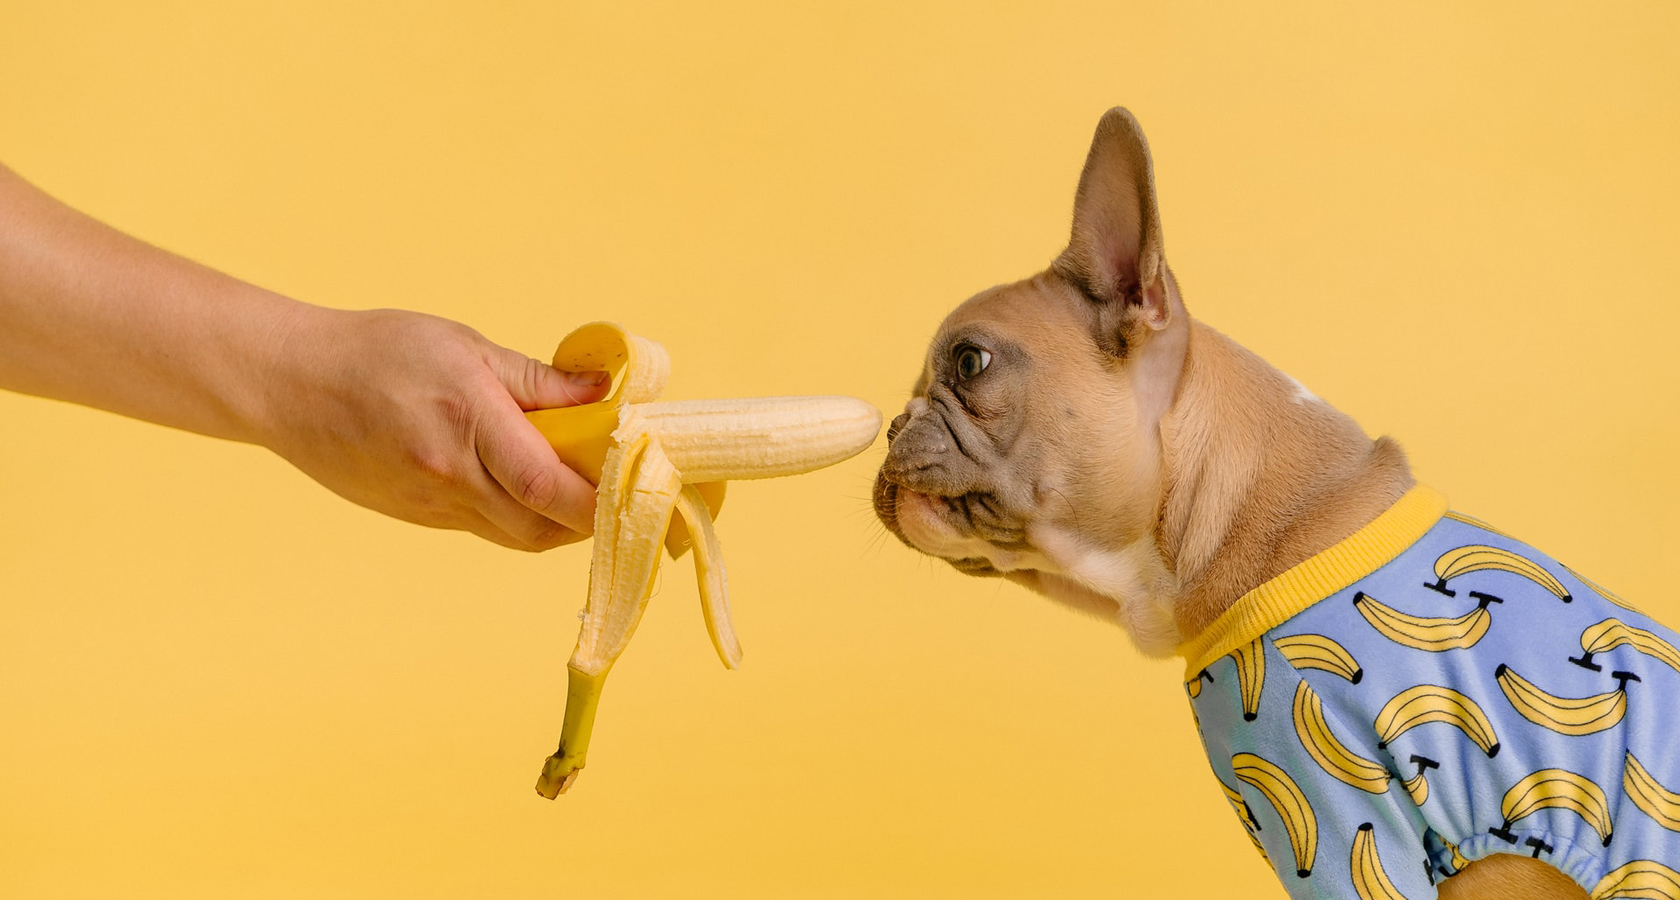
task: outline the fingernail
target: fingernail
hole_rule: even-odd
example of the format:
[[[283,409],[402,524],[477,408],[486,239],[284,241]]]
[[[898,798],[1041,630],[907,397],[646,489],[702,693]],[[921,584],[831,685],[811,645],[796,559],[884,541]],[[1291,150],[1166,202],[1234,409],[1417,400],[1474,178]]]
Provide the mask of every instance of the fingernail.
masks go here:
[[[604,383],[609,377],[608,372],[601,371],[597,372],[568,372],[564,374],[567,380],[576,385],[584,387],[595,387]]]

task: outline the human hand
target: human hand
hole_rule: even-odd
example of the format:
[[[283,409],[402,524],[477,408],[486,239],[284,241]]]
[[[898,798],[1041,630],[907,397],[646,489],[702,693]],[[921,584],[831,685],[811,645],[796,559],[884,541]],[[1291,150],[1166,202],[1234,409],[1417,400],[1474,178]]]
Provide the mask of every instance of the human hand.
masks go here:
[[[522,411],[573,405],[602,399],[609,387],[605,373],[564,373],[492,342],[464,325],[442,318],[399,310],[345,311],[303,306],[290,316],[275,347],[277,376],[266,379],[259,431],[261,442],[323,485],[357,504],[420,525],[465,530],[505,546],[538,552],[578,540],[592,531],[595,487],[564,465]]]

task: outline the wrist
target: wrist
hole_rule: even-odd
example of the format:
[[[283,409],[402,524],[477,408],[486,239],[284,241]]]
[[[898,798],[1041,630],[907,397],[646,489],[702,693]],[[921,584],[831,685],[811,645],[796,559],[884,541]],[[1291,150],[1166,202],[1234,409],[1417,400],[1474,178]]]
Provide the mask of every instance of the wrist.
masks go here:
[[[241,339],[229,348],[230,389],[224,394],[223,401],[234,439],[263,446],[284,454],[277,442],[289,429],[286,423],[297,419],[299,400],[309,394],[309,375],[318,366],[325,342],[331,340],[325,321],[340,311],[314,306],[253,287],[259,296],[251,305],[248,327],[241,330]]]

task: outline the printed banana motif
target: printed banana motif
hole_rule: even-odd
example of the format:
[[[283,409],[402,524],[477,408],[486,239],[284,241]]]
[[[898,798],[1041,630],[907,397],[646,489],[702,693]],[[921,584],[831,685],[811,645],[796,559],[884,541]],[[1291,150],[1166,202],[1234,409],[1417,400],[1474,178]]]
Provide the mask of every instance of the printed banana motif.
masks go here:
[[[1222,779],[1218,779],[1221,789],[1230,805],[1244,826],[1244,830],[1256,849],[1269,864],[1270,860],[1256,833],[1261,828],[1250,807],[1239,791],[1226,784]]]
[[[1624,791],[1634,804],[1664,828],[1673,831],[1680,831],[1680,795],[1666,788],[1656,780],[1630,752],[1626,755],[1623,781]]]
[[[1255,817],[1251,808],[1238,790],[1231,787],[1220,778],[1219,783],[1226,799],[1248,830],[1258,831],[1260,827],[1258,821]]]
[[[737,665],[741,652],[730,618],[721,548],[712,524],[726,480],[783,476],[815,470],[849,458],[869,446],[879,432],[881,414],[866,402],[847,397],[809,397],[653,402],[669,376],[669,360],[662,346],[608,323],[592,323],[575,330],[560,343],[552,365],[563,371],[607,371],[617,382],[607,400],[585,405],[526,413],[563,462],[598,485],[588,596],[577,645],[568,665],[568,695],[559,749],[547,760],[537,783],[538,793],[551,799],[568,789],[584,765],[601,689],[607,674],[632,637],[651,593],[662,543],[674,558],[693,546],[704,619],[714,647],[727,668]]]
[[[1531,722],[1562,734],[1580,736],[1605,730],[1621,722],[1627,708],[1626,681],[1622,680],[1617,690],[1583,698],[1567,698],[1554,695],[1534,685],[1503,663],[1496,669],[1496,681],[1516,711]],[[1634,676],[1620,673],[1630,680]]]
[[[1253,721],[1257,718],[1262,691],[1265,679],[1266,661],[1263,647],[1259,639],[1239,648],[1231,654],[1236,666],[1236,670],[1245,721]]]
[[[1429,787],[1426,777],[1427,770],[1431,768],[1439,768],[1439,763],[1435,761],[1419,755],[1410,756],[1410,761],[1419,767],[1416,775],[1403,781],[1402,785],[1415,804],[1420,807],[1426,803],[1429,795]]]
[[[1468,861],[1463,857],[1459,845],[1449,842],[1432,830],[1426,830],[1423,836],[1424,849],[1427,859],[1426,870],[1432,884],[1438,884],[1437,874],[1446,877],[1452,876],[1468,865]]]
[[[1434,567],[1438,581],[1426,585],[1449,596],[1455,593],[1447,588],[1447,582],[1464,574],[1488,570],[1507,572],[1524,577],[1540,585],[1566,603],[1571,602],[1572,597],[1558,579],[1532,561],[1512,552],[1485,545],[1469,545],[1449,551],[1438,558]]]
[[[1296,669],[1315,669],[1329,672],[1340,676],[1354,684],[1360,683],[1364,672],[1353,656],[1338,642],[1327,636],[1316,634],[1302,634],[1277,639],[1273,644]]]
[[[1316,814],[1296,782],[1285,772],[1274,764],[1256,755],[1247,752],[1234,755],[1231,760],[1234,774],[1240,781],[1258,789],[1277,812],[1284,824],[1297,868],[1298,876],[1304,878],[1310,875],[1315,860],[1318,838],[1318,827]]]
[[[1187,692],[1192,700],[1199,698],[1202,691],[1203,682],[1211,683],[1213,679],[1210,673],[1204,668],[1196,678],[1186,683]]]
[[[1378,856],[1372,823],[1363,823],[1357,830],[1354,838],[1350,862],[1353,885],[1361,900],[1405,900],[1404,896],[1397,890],[1384,869]]]
[[[1490,602],[1501,602],[1493,596],[1476,594],[1479,606],[1463,615],[1451,618],[1423,617],[1405,613],[1381,603],[1360,591],[1354,598],[1355,607],[1370,625],[1390,640],[1411,648],[1437,652],[1474,646],[1486,634],[1491,623],[1491,615],[1487,608]]]
[[[1664,639],[1648,631],[1628,625],[1613,617],[1589,627],[1581,634],[1581,643],[1584,653],[1582,658],[1570,657],[1570,661],[1595,671],[1601,670],[1602,666],[1593,661],[1593,656],[1622,646],[1631,646],[1641,653],[1650,656],[1680,672],[1680,650]]]
[[[1427,800],[1429,788],[1425,773],[1420,771],[1417,775],[1402,782],[1403,787],[1416,805],[1422,806]]]
[[[1332,733],[1323,711],[1321,698],[1303,681],[1298,683],[1293,704],[1293,718],[1296,731],[1305,749],[1327,774],[1352,787],[1374,794],[1386,793],[1392,774],[1382,766],[1351,751]]]
[[[1459,845],[1446,842],[1446,846],[1450,853],[1450,858],[1449,863],[1452,867],[1453,874],[1459,871],[1469,865],[1469,861],[1463,856],[1460,850]]]
[[[1602,789],[1589,779],[1564,769],[1550,768],[1537,771],[1522,779],[1505,794],[1501,803],[1501,812],[1505,820],[1503,826],[1489,831],[1505,840],[1515,841],[1516,837],[1509,833],[1510,826],[1521,819],[1545,809],[1562,808],[1578,814],[1601,836],[1604,847],[1610,845],[1613,835],[1613,827],[1607,798]]]
[[[1680,873],[1664,864],[1649,860],[1636,860],[1621,866],[1607,874],[1595,887],[1591,893],[1591,900],[1680,900]]]
[[[1452,688],[1423,684],[1405,690],[1390,700],[1378,714],[1375,723],[1381,749],[1412,728],[1425,724],[1444,722],[1459,728],[1491,758],[1498,754],[1499,743],[1491,722],[1476,702]]]

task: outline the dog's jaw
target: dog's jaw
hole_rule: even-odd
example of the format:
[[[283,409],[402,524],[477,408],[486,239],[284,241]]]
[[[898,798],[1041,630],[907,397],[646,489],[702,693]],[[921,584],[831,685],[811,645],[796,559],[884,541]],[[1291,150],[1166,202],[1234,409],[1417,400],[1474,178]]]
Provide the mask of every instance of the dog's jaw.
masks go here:
[[[1182,640],[1174,615],[1175,582],[1152,538],[1144,537],[1116,549],[1093,546],[1070,529],[1051,523],[1028,524],[1024,546],[1005,547],[963,532],[943,512],[947,500],[883,481],[878,487],[878,508],[886,525],[910,547],[947,561],[965,574],[1003,576],[1067,606],[1121,626],[1144,655],[1154,658],[1171,657]]]

